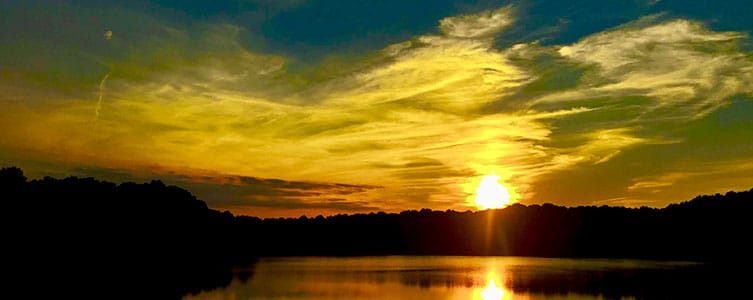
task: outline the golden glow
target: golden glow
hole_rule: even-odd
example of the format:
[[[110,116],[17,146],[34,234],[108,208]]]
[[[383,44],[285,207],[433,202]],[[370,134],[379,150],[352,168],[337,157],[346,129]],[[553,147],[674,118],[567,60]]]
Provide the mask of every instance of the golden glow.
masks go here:
[[[509,204],[511,198],[507,188],[498,182],[500,177],[495,175],[489,175],[483,177],[476,190],[475,205],[480,209],[486,209],[501,208]]]
[[[655,158],[630,149],[646,145],[674,144],[684,148],[704,140],[663,134],[730,103],[732,96],[753,94],[753,60],[735,44],[748,37],[744,33],[715,32],[692,20],[661,21],[654,16],[585,37],[572,44],[547,46],[530,40],[505,48],[493,38],[515,22],[517,10],[507,7],[475,14],[443,18],[435,30],[357,57],[344,53],[329,53],[333,59],[310,62],[311,72],[292,66],[288,55],[254,51],[243,46],[254,30],[221,22],[181,28],[141,14],[150,37],[134,45],[127,34],[116,36],[110,29],[91,37],[102,45],[90,49],[77,63],[58,57],[40,60],[31,57],[12,66],[30,65],[31,69],[0,68],[0,163],[17,164],[33,176],[114,170],[95,177],[116,181],[142,176],[146,178],[184,178],[206,187],[194,191],[215,208],[218,204],[234,212],[273,217],[305,214],[369,212],[377,209],[394,212],[422,207],[457,210],[498,208],[519,201],[564,201],[559,184],[566,185],[579,201],[562,205],[581,205],[593,200],[663,206],[668,201],[720,189],[740,189],[751,186],[747,175],[753,168],[744,152],[720,162],[679,162],[672,170],[661,169],[674,163],[651,164]],[[641,178],[620,173],[598,193],[583,192],[593,188],[585,170],[564,175],[568,180],[556,180],[559,172],[598,165],[609,177],[632,161],[647,159]],[[345,192],[334,189],[300,193],[290,190],[285,182],[367,185],[373,188]],[[552,74],[581,74],[590,80],[577,80],[582,75],[565,75],[577,85],[565,88],[546,85]],[[281,181],[261,181],[263,190],[238,180],[232,185],[224,184],[225,178],[275,178]],[[551,65],[544,57],[553,57],[567,63]],[[695,135],[714,123],[698,123]],[[58,80],[43,80],[46,69]],[[744,141],[745,127],[735,127]],[[520,90],[531,91],[530,97],[521,97]],[[279,200],[286,205],[264,206]],[[200,182],[196,178],[216,178]]]
[[[494,278],[490,278],[487,286],[480,293],[480,295],[483,300],[499,300],[503,299],[504,295],[505,295],[504,290],[496,286],[495,281],[494,283]]]
[[[520,295],[514,295],[511,290],[506,290],[503,284],[500,283],[504,281],[493,271],[489,271],[486,276],[487,282],[486,286],[474,289],[474,293],[472,299],[477,300],[491,300],[514,299],[520,299]]]

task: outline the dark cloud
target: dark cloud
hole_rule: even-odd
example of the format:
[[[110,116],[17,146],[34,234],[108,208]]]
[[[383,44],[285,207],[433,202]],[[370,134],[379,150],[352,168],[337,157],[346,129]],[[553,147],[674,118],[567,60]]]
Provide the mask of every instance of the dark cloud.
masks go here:
[[[287,209],[328,209],[350,211],[362,211],[376,209],[367,202],[357,200],[357,195],[381,187],[370,185],[359,185],[335,183],[309,182],[241,176],[208,176],[209,180],[188,179],[174,176],[167,181],[175,181],[182,186],[186,187],[202,199],[208,199],[209,205],[213,207],[234,208],[248,208],[257,207]],[[332,196],[346,196],[346,198],[336,197]]]
[[[247,207],[258,207],[280,209],[327,209],[351,212],[361,211],[359,212],[379,210],[382,209],[365,201],[347,201],[344,199],[328,199],[312,201],[305,201],[296,199],[268,200],[261,200],[252,199],[244,201],[240,206]]]
[[[459,177],[465,178],[473,176],[477,174],[472,169],[458,170],[450,167],[438,160],[425,157],[417,157],[415,158],[409,158],[406,162],[393,164],[385,163],[377,163],[373,164],[373,167],[378,168],[393,169],[389,172],[398,178],[409,180],[431,179]]]
[[[401,163],[392,164],[386,163],[377,163],[373,164],[374,167],[381,168],[396,168],[394,169],[412,168],[431,167],[446,166],[442,162],[438,160],[425,157],[419,157],[415,158],[408,158],[407,162]]]
[[[354,153],[367,151],[380,150],[385,150],[390,148],[390,146],[386,144],[375,141],[367,141],[365,142],[350,143],[348,144],[340,145],[326,149],[328,152],[335,153]]]
[[[47,176],[61,178],[69,176],[88,177],[111,181],[118,183],[127,182],[145,182],[153,180],[161,180],[167,184],[180,186],[195,194],[198,198],[207,202],[210,207],[221,207],[225,209],[235,207],[258,207],[288,209],[327,209],[349,211],[363,211],[380,209],[366,202],[336,196],[352,196],[382,187],[371,185],[362,185],[297,181],[241,176],[213,174],[189,175],[173,171],[168,171],[161,173],[156,169],[151,172],[142,169],[142,174],[137,174],[131,171],[112,168],[71,166],[70,169],[58,167],[39,173],[33,173],[28,175],[40,177]],[[29,169],[38,169],[37,166]]]

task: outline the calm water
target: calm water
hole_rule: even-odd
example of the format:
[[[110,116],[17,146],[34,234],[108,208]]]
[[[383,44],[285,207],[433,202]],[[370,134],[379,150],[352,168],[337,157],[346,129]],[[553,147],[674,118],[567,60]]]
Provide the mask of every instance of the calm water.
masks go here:
[[[228,286],[184,297],[187,299],[445,299],[477,299],[481,300],[522,299],[694,299],[705,297],[715,298],[735,292],[719,277],[713,274],[703,264],[687,262],[663,262],[632,260],[528,258],[524,257],[428,257],[394,256],[390,257],[327,258],[319,257],[261,259],[256,264],[235,270],[235,278]]]

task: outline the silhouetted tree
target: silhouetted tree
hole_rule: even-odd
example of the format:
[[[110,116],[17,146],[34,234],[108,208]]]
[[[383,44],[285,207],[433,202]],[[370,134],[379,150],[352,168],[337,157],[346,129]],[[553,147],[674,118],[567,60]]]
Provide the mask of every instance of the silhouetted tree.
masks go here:
[[[696,260],[726,263],[746,258],[753,250],[747,240],[753,226],[750,216],[753,200],[753,190],[700,197],[661,209],[644,207],[636,208],[600,206],[563,207],[550,204],[528,206],[515,204],[503,209],[476,212],[436,211],[427,209],[390,213],[381,212],[365,214],[263,219],[213,210],[186,190],[157,181],[142,184],[130,183],[115,184],[90,178],[77,178],[28,180],[18,167],[0,169],[0,192],[2,196],[5,270],[18,287],[45,275],[57,279],[60,291],[79,294],[98,286],[108,290],[136,294],[146,290],[151,297],[176,297],[231,282],[230,265],[251,262],[258,256],[319,255],[506,255],[561,257],[604,257]]]
[[[4,187],[8,186],[15,186],[20,185],[25,183],[27,179],[24,175],[22,169],[15,167],[4,168],[0,169],[0,184],[3,184]]]

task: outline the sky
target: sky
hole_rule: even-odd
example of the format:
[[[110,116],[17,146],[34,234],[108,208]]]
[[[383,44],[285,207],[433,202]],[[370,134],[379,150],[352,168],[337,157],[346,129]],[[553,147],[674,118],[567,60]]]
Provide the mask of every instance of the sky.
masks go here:
[[[473,210],[475,193],[484,176],[495,175],[516,202],[525,204],[653,206],[661,207],[705,194],[751,189],[753,180],[753,4],[749,1],[489,1],[176,0],[138,1],[0,1],[0,166],[19,166],[29,178],[79,176],[119,182],[159,180],[188,189],[212,208],[261,217],[330,215],[428,208],[438,210]]]

